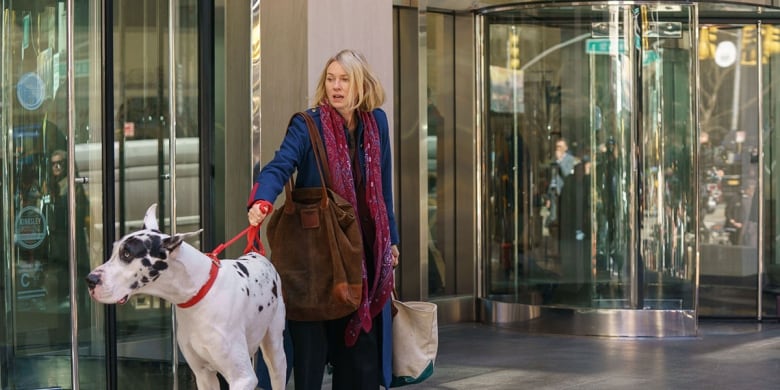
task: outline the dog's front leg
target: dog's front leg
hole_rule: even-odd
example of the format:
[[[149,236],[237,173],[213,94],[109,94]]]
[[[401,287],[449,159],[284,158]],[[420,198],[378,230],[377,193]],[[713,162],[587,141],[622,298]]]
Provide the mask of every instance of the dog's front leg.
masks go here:
[[[216,371],[206,370],[195,370],[193,367],[193,371],[196,379],[196,383],[198,390],[204,390],[219,389],[220,387],[219,381],[217,375]]]
[[[229,384],[229,388],[239,390],[255,390],[258,384],[258,380],[251,361],[247,355],[239,355],[237,360],[234,360],[232,366],[224,368],[224,375],[226,380]]]
[[[211,329],[210,337],[201,337],[200,341],[209,347],[203,353],[207,355],[211,366],[223,376],[228,383],[230,390],[255,390],[257,385],[258,381],[252,362],[245,339],[240,336],[236,337],[235,329],[226,333],[219,334],[219,330]]]
[[[204,390],[219,389],[220,387],[217,372],[210,364],[199,355],[195,353],[191,346],[188,344],[180,344],[179,345],[185,358],[195,377],[198,390]]]
[[[190,325],[194,323],[192,319],[187,318],[177,310],[177,337],[178,345],[187,363],[195,376],[197,388],[199,390],[206,390],[219,389],[220,385],[217,375],[217,368],[211,363],[207,345],[212,345],[198,336],[203,334],[203,332],[194,332]]]

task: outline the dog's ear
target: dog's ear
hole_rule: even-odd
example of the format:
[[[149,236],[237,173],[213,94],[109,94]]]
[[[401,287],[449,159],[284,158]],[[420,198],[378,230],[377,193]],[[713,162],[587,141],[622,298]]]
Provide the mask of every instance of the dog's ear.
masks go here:
[[[176,234],[167,238],[163,239],[163,245],[167,250],[171,252],[177,248],[183,241],[190,237],[198,235],[204,230],[202,229],[196,231],[187,233]]]
[[[153,203],[147,210],[145,215],[144,220],[143,230],[154,230],[159,231],[159,227],[158,222],[156,218],[156,213],[157,203]]]

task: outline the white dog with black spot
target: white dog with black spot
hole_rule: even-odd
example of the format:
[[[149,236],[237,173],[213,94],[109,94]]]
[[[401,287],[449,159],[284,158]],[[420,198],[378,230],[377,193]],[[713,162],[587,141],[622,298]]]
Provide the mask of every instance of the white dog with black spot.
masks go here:
[[[235,260],[220,260],[210,258],[183,240],[200,232],[178,234],[171,236],[160,232],[156,216],[156,204],[147,209],[143,229],[127,235],[115,242],[110,260],[95,269],[86,277],[91,297],[101,303],[125,303],[133,294],[146,294],[162,298],[176,305],[177,339],[179,347],[195,375],[198,389],[219,389],[217,371],[225,378],[231,389],[254,390],[258,382],[251,359],[259,347],[268,367],[273,389],[284,389],[287,363],[283,346],[283,332],[285,325],[285,306],[282,298],[280,278],[270,261],[260,254],[250,253]]]

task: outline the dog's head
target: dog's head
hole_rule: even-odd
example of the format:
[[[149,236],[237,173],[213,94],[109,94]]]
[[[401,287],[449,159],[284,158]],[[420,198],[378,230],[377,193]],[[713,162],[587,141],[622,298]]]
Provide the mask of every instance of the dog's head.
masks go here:
[[[156,210],[156,204],[152,204],[147,211],[144,220],[144,225],[141,230],[126,235],[114,243],[112,254],[108,261],[91,271],[86,279],[91,297],[100,303],[125,303],[130,296],[142,292],[144,287],[151,284],[164,275],[169,266],[175,252],[186,238],[200,233],[200,231],[170,236],[159,231],[159,226],[155,216]]]

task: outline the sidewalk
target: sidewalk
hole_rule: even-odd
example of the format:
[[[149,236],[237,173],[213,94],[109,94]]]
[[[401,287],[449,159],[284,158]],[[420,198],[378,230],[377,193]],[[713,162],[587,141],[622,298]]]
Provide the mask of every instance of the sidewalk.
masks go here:
[[[699,337],[658,339],[614,338],[548,335],[533,335],[513,330],[471,323],[442,326],[439,333],[440,343],[435,373],[430,379],[419,385],[405,387],[410,390],[423,389],[629,389],[780,389],[780,324],[773,322],[764,323],[711,321],[699,322]]]

